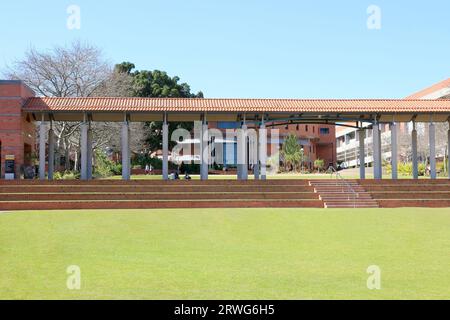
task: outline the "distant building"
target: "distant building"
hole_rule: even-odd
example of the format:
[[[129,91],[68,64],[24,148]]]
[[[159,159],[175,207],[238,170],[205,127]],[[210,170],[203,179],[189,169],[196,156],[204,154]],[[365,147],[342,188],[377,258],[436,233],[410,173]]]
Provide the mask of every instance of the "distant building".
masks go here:
[[[358,157],[359,143],[359,139],[357,129],[343,126],[337,126],[336,131],[337,163],[343,167],[355,167],[359,165]],[[405,98],[406,99],[450,99],[450,78]],[[381,126],[382,159],[386,160],[390,160],[391,158],[390,135],[391,136],[389,124],[385,124]],[[365,140],[366,149],[365,161],[366,165],[372,165],[373,161],[372,136],[372,130],[365,130],[367,136]],[[437,155],[436,153],[437,158],[443,157],[446,147],[446,143],[442,146],[436,145]],[[412,128],[411,122],[410,124],[400,126],[400,130],[404,132],[406,131],[410,132]],[[363,124],[367,127],[370,124]]]
[[[272,123],[267,121],[267,129],[279,129],[278,141],[270,138],[270,130],[268,132],[268,142],[267,147],[268,157],[272,156],[281,149],[286,137],[291,134],[296,135],[299,144],[304,151],[305,160],[303,164],[305,168],[312,169],[315,159],[323,159],[326,167],[336,165],[335,125],[311,124],[297,124],[279,125],[279,122]],[[214,161],[221,164],[225,167],[232,168],[236,167],[237,163],[237,141],[236,137],[231,137],[226,134],[227,130],[232,130],[240,128],[241,122],[231,121],[229,122],[208,122],[208,129],[218,129],[223,133],[223,138],[212,141],[218,149],[220,147],[223,152],[212,155],[216,157],[220,155],[221,159],[216,158]],[[195,137],[181,142],[181,144],[188,144],[193,146],[190,155],[180,153],[173,161],[199,161],[199,156],[195,152],[195,145],[199,145],[199,139]],[[248,163],[254,163],[252,156],[252,152],[248,154],[249,159]],[[251,129],[252,125],[248,123],[248,128]]]

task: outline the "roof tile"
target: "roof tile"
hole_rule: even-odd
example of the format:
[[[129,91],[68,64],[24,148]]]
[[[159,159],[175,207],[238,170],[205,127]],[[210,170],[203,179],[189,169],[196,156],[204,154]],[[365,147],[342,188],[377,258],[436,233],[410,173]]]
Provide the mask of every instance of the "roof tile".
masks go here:
[[[336,112],[341,113],[368,112],[372,113],[387,112],[391,113],[422,112],[450,113],[450,100],[444,100],[378,99],[351,99],[347,100],[325,99],[215,99],[151,98],[118,98],[108,97],[86,98],[48,98],[34,97],[28,99],[24,107],[24,111],[75,111],[79,112],[106,111],[135,112],[254,112],[290,112],[294,113],[313,112]]]

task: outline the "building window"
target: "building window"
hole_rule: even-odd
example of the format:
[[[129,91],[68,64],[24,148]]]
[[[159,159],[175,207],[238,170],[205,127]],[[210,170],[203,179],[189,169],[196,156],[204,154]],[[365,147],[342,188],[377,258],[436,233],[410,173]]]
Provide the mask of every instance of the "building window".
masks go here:
[[[240,127],[240,123],[235,121],[231,122],[222,121],[217,123],[217,128],[220,129],[233,129],[238,128]]]
[[[308,125],[305,125],[305,131],[308,132]]]
[[[329,128],[320,128],[319,131],[321,135],[328,135],[330,132]]]

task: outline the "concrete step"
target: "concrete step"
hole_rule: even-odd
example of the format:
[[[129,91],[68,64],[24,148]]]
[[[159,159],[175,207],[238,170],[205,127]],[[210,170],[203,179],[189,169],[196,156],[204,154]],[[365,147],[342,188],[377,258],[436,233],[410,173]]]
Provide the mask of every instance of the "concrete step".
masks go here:
[[[427,192],[418,192],[414,191],[412,192],[372,192],[371,195],[374,199],[411,199],[418,199],[416,198],[425,199],[450,199],[450,192],[435,191]]]
[[[159,192],[123,193],[99,192],[83,193],[67,192],[65,193],[4,193],[0,194],[0,201],[13,201],[52,200],[196,200],[194,199],[203,200],[242,199],[270,199],[274,200],[287,199],[319,199],[319,194],[311,192],[187,192],[183,193],[175,192]]]
[[[83,200],[79,201],[66,200],[62,201],[0,201],[0,210],[42,210],[87,209],[142,209],[165,208],[262,208],[266,207],[281,208],[287,207],[298,208],[324,208],[323,201],[310,199],[304,200],[242,200],[244,199],[234,200],[227,199],[225,200],[109,200],[87,201]]]
[[[430,185],[426,186],[422,185],[411,185],[383,186],[371,185],[369,186],[364,186],[364,189],[368,191],[368,192],[375,191],[395,191],[393,192],[400,191],[414,191],[418,192],[425,191],[450,191],[450,185]]]
[[[158,180],[131,180],[127,181],[107,179],[102,179],[100,180],[92,180],[88,181],[76,180],[55,180],[51,181],[29,180],[0,180],[0,186],[6,186],[17,185],[21,186],[52,185],[90,185],[88,186],[111,185],[118,186],[123,185],[127,186],[131,185],[152,186],[174,186],[172,185],[181,186],[198,186],[203,185],[203,186],[226,185],[255,185],[270,186],[274,185],[303,186],[309,186],[309,181],[301,179],[281,179],[259,180],[237,181],[239,180],[219,180],[214,179],[205,181],[197,180],[172,180],[168,181]]]
[[[268,192],[314,192],[313,188],[309,186],[270,185],[264,186],[233,185],[229,186],[224,185],[222,186],[207,186],[203,185],[195,186],[187,185],[183,186],[171,185],[156,186],[124,185],[120,186],[110,185],[96,186],[80,185],[46,186],[13,186],[0,186],[0,194],[5,193],[62,193],[85,192],[85,193],[102,191],[103,192],[133,192],[137,193],[142,192],[175,192],[179,193],[188,192]]]
[[[355,199],[357,201],[361,201],[374,200],[373,198],[369,196],[365,197],[359,197],[355,198],[351,196],[330,197],[327,196],[320,196],[319,199],[323,200],[321,201],[326,201],[343,200],[351,200]]]
[[[422,199],[418,198],[412,199],[408,199],[402,198],[404,199],[381,199],[377,201],[382,208],[387,208],[410,207],[422,207],[439,208],[450,207],[450,199]]]
[[[323,201],[328,205],[335,205],[346,204],[353,205],[353,204],[360,205],[372,204],[375,205],[379,204],[375,201],[354,201]]]
[[[358,205],[360,204],[353,206],[355,205],[331,205],[327,204],[326,203],[325,208],[379,208],[379,206],[377,205]]]
[[[315,188],[314,190],[319,193],[354,193],[352,192],[360,193],[364,193],[367,192],[363,189],[356,189],[358,188],[351,189],[345,188],[341,188],[325,189]]]

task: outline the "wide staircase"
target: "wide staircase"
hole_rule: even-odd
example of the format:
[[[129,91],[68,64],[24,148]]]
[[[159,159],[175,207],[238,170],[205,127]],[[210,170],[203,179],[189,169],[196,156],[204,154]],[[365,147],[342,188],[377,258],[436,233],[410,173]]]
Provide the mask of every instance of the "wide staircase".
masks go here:
[[[323,203],[307,180],[234,181],[230,180],[189,181],[181,180],[172,181],[140,180],[125,181],[115,180],[69,181],[54,181],[50,182],[28,181],[0,181],[0,210],[34,210],[67,209],[126,209],[149,208],[230,208],[234,207],[249,208],[272,207],[312,207],[323,208]]]
[[[319,194],[319,198],[324,202],[324,208],[378,208],[379,206],[376,200],[374,200],[371,194],[364,189],[364,187],[359,184],[357,180],[346,180],[339,178],[334,179],[320,180],[314,180],[310,181],[310,185],[314,187],[314,191]]]
[[[280,208],[284,207],[301,208],[365,208],[384,207],[388,208],[399,207],[450,207],[450,179],[430,180],[366,180],[332,179],[310,180],[277,180],[271,179],[266,181],[238,181],[228,180],[186,181],[182,180],[174,181],[143,180],[123,181],[119,180],[67,181],[10,181],[0,180],[0,211],[23,210],[84,209],[128,209],[161,208],[259,208],[265,207]]]

